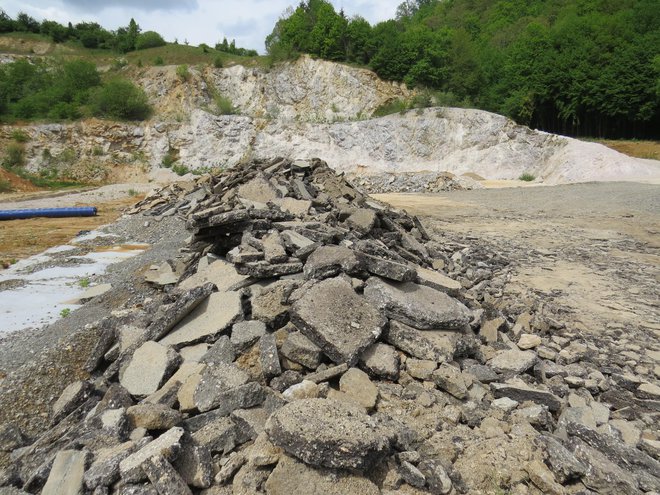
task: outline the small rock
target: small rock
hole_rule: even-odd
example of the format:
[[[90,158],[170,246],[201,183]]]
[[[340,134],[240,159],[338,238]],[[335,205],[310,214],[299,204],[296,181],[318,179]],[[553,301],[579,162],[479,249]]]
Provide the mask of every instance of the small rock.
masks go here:
[[[171,429],[126,458],[120,462],[119,466],[121,478],[127,483],[143,481],[147,476],[142,469],[142,465],[145,460],[157,455],[161,455],[169,460],[174,460],[180,452],[182,439],[185,433],[181,427],[176,427]]]
[[[288,401],[292,401],[304,399],[318,398],[319,394],[319,388],[317,384],[308,380],[303,380],[302,382],[293,385],[286,389],[282,394],[283,398]]]
[[[537,347],[541,345],[542,341],[541,336],[531,334],[523,333],[520,337],[517,344],[520,350],[525,350],[532,349]]]
[[[525,468],[532,482],[535,486],[541,490],[543,494],[554,495],[564,495],[565,493],[564,488],[556,482],[552,473],[542,462],[536,461],[531,461]]]
[[[367,282],[364,291],[365,298],[391,317],[419,329],[460,329],[470,321],[471,317],[470,311],[463,304],[444,293],[428,287],[415,284],[411,282],[399,283],[391,283],[372,276]]]
[[[56,455],[46,483],[42,491],[42,495],[78,495],[83,492],[83,478],[86,466],[91,458],[90,452],[71,450],[62,450]]]
[[[186,483],[168,461],[162,455],[157,455],[144,460],[142,464],[142,468],[152,484],[156,489],[160,495],[192,495],[191,491]]]
[[[88,398],[92,390],[92,387],[90,383],[82,381],[76,381],[67,386],[53,406],[52,423],[55,424],[72,412]]]
[[[379,378],[387,380],[397,380],[399,376],[399,355],[393,347],[382,343],[375,343],[366,349],[360,356],[359,360],[361,365],[372,375]]]
[[[276,337],[272,334],[267,334],[261,337],[259,346],[260,352],[260,360],[262,372],[265,378],[269,379],[282,373],[276,342]]]
[[[320,348],[300,332],[293,332],[288,334],[282,346],[281,351],[283,356],[310,369],[315,369],[320,365],[322,354]]]
[[[536,354],[532,351],[507,350],[498,352],[495,356],[488,364],[495,372],[505,374],[520,374],[533,367],[537,360]]]
[[[266,326],[262,321],[242,321],[233,325],[231,335],[231,342],[237,354],[239,354],[247,350],[261,338],[266,332]]]
[[[389,453],[395,433],[379,425],[371,418],[365,414],[360,406],[326,399],[305,399],[290,403],[274,413],[265,427],[269,437],[274,444],[282,448],[288,453],[311,465],[333,468],[350,468],[361,469],[369,467]]]
[[[366,373],[356,368],[350,368],[347,372],[343,374],[339,382],[340,390],[342,392],[369,411],[375,407],[378,396],[378,389],[371,381]]]
[[[174,427],[182,420],[182,416],[180,412],[162,404],[154,404],[144,403],[135,406],[129,407],[126,412],[134,427],[142,427],[148,430],[167,430]]]
[[[120,383],[129,393],[135,396],[149,395],[157,391],[163,383],[172,373],[180,363],[181,358],[173,349],[152,341],[147,341],[137,349],[126,367],[120,371]]]
[[[467,386],[464,378],[458,369],[444,362],[437,370],[433,372],[433,380],[438,387],[439,388],[447,392],[458,399],[465,399],[467,396]]]

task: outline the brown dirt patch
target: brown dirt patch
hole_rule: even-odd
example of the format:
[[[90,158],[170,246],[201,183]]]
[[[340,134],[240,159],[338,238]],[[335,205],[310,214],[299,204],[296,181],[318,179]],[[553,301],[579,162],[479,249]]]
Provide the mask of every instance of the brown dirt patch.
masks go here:
[[[0,221],[0,261],[20,260],[41,252],[48,248],[67,243],[81,230],[91,230],[114,221],[121,215],[123,211],[140,200],[140,195],[107,202],[97,203],[98,215],[94,217],[52,218],[40,218],[21,220]]]
[[[660,141],[638,141],[602,140],[599,143],[626,155],[638,158],[660,160]]]
[[[10,188],[12,192],[31,192],[38,191],[41,189],[36,186],[29,181],[18,176],[0,167],[0,182],[4,182],[8,183]],[[0,198],[2,195],[0,192]]]

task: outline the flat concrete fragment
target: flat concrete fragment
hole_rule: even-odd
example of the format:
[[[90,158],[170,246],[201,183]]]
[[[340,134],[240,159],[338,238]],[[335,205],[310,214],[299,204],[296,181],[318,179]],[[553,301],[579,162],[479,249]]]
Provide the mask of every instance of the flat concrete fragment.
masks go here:
[[[322,353],[320,348],[300,332],[289,333],[281,347],[281,352],[283,356],[290,360],[300,364],[310,369],[316,369],[319,365],[321,361]]]
[[[262,336],[259,343],[260,357],[260,361],[263,375],[268,379],[281,374],[282,370],[280,363],[275,336],[272,334],[267,334]]]
[[[314,466],[334,468],[350,468],[363,469],[368,468],[389,453],[395,433],[379,424],[372,418],[365,414],[360,406],[328,399],[303,399],[288,404],[272,414],[266,426],[266,431],[273,444],[284,449],[288,454]]]
[[[377,486],[367,478],[347,472],[312,467],[287,456],[283,456],[266,482],[266,490],[269,495],[290,495],[298,492],[302,486],[306,495],[345,495],[349,494],[370,495],[377,495],[381,493]]]
[[[293,198],[288,197],[276,200],[273,202],[283,210],[297,217],[302,217],[308,214],[310,208],[312,204],[310,200],[298,200]]]
[[[93,490],[99,486],[109,486],[119,480],[120,474],[119,465],[121,461],[125,459],[137,450],[147,444],[152,439],[149,437],[136,442],[129,441],[112,448],[100,450],[95,453],[95,459],[92,465],[85,471],[84,478],[85,485],[89,490]]]
[[[168,460],[174,460],[178,455],[181,449],[181,442],[186,432],[181,427],[176,427],[169,430],[156,439],[149,443],[139,450],[120,462],[120,474],[123,481],[129,483],[142,481],[146,479],[147,475],[142,469],[142,465],[144,461],[157,455],[161,455]]]
[[[92,387],[90,383],[81,381],[76,381],[67,386],[53,406],[52,419],[52,423],[56,423],[72,412],[88,398],[92,390]]]
[[[90,287],[77,297],[76,300],[78,302],[70,302],[73,304],[79,304],[80,302],[84,302],[106,293],[112,289],[112,284],[100,284],[95,286]]]
[[[198,272],[180,283],[178,287],[184,290],[188,290],[209,282],[214,284],[220,292],[236,290],[249,284],[249,277],[238,274],[233,264],[227,262],[223,260],[217,260],[209,265],[198,270]]]
[[[132,358],[126,367],[120,371],[120,383],[129,393],[135,396],[149,395],[157,391],[164,382],[172,373],[180,363],[180,356],[171,348],[153,341],[147,341],[136,350]]]
[[[287,261],[288,257],[282,240],[278,232],[274,231],[269,233],[263,237],[262,241],[265,261],[269,263],[283,263]]]
[[[232,328],[230,341],[236,353],[239,354],[247,350],[259,340],[262,336],[266,334],[266,324],[260,321],[250,320],[252,321],[245,321],[234,324]]]
[[[507,397],[519,402],[530,401],[547,406],[550,411],[554,412],[559,410],[562,405],[562,400],[544,387],[540,386],[534,387],[528,385],[520,379],[516,378],[503,383],[491,383],[490,386],[495,398]]]
[[[54,460],[48,479],[41,493],[44,495],[78,495],[83,493],[83,478],[87,462],[91,456],[89,452],[85,452],[73,450],[64,450],[57,453]]]
[[[225,335],[223,335],[215,342],[201,358],[200,362],[208,364],[217,364],[221,363],[226,364],[230,364],[234,361],[235,357],[234,349],[229,337]]]
[[[537,355],[532,351],[507,350],[498,352],[489,362],[488,364],[495,372],[505,374],[520,374],[531,368],[537,362]]]
[[[213,293],[175,326],[173,330],[160,341],[162,345],[181,345],[194,343],[222,332],[242,316],[242,310],[240,298],[240,293],[233,292],[221,292]]]
[[[417,283],[446,293],[452,296],[457,296],[462,287],[461,283],[454,280],[438,271],[425,268],[417,267],[417,277],[416,281]]]
[[[365,408],[369,411],[375,407],[378,396],[378,389],[371,381],[366,373],[357,368],[350,368],[339,380],[340,391]]]
[[[208,450],[211,454],[220,453],[229,453],[236,446],[236,427],[229,417],[221,417],[207,424],[193,433],[192,437],[196,444]]]
[[[348,225],[357,231],[362,234],[366,234],[372,230],[376,222],[377,216],[375,210],[364,208],[360,208],[351,215],[346,221]]]
[[[261,173],[248,182],[238,187],[237,195],[241,198],[252,201],[265,204],[269,202],[274,201],[282,196],[279,190],[277,190]]]
[[[150,430],[167,430],[177,425],[182,420],[182,416],[180,412],[165,405],[161,404],[143,403],[128,408],[126,414],[134,427],[141,427]]]
[[[460,370],[444,362],[438,369],[433,372],[433,380],[439,388],[447,392],[458,399],[466,399],[468,394],[467,387],[464,378]]]
[[[371,305],[363,298],[356,294],[349,283],[342,278],[335,278],[322,281],[315,285],[291,307],[290,316],[292,321],[304,335],[321,348],[328,357],[337,363],[354,364],[363,350],[376,341],[386,323],[386,319]]]
[[[173,466],[187,484],[197,488],[208,488],[211,484],[213,477],[213,469],[212,458],[209,450],[205,447],[198,445],[191,437],[185,436],[182,445],[182,449],[180,454],[177,459],[173,462]]]
[[[392,320],[383,334],[383,340],[397,348],[418,359],[427,360],[440,361],[444,353],[442,349],[437,346],[425,336],[423,332],[402,323]]]
[[[356,252],[343,246],[329,245],[320,247],[311,254],[306,261],[304,271],[306,278],[311,279],[322,279],[336,276],[343,272],[349,274],[355,273],[360,270],[361,264]]]
[[[360,253],[360,258],[366,270],[371,274],[390,279],[395,281],[402,282],[414,281],[416,279],[419,268],[414,267],[382,258],[362,253]]]
[[[379,378],[390,380],[397,380],[399,376],[399,369],[400,365],[398,352],[391,346],[380,343],[375,343],[364,351],[360,357],[360,364],[372,375]]]
[[[471,320],[471,311],[461,303],[444,293],[434,289],[409,282],[403,283],[391,283],[375,277],[368,279],[364,291],[365,298],[389,316],[419,329],[460,329]]]
[[[191,491],[185,482],[169,462],[162,455],[158,455],[145,460],[142,465],[142,469],[147,475],[151,483],[156,489],[160,495],[192,495]]]
[[[290,258],[288,262],[272,264],[265,261],[261,261],[237,265],[236,268],[239,273],[245,275],[259,279],[279,277],[285,275],[289,275],[302,272],[303,268],[303,264],[295,258]]]
[[[212,366],[208,366],[204,371],[194,393],[194,401],[197,408],[202,412],[208,411],[218,406],[224,398],[225,393],[232,389],[248,383],[249,379],[249,375],[240,369],[233,365],[219,363]]]

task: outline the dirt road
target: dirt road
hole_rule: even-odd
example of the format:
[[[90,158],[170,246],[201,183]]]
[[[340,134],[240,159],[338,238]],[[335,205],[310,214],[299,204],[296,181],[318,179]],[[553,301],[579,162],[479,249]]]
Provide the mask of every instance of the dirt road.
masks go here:
[[[425,195],[389,194],[376,197],[425,218],[426,223],[437,235],[459,239],[479,239],[492,245],[495,250],[504,254],[511,262],[513,276],[506,288],[512,299],[517,295],[522,298],[530,291],[555,305],[579,331],[591,333],[605,329],[627,332],[634,328],[641,330],[642,334],[660,336],[660,186],[634,183],[591,183],[546,187],[465,191]]]

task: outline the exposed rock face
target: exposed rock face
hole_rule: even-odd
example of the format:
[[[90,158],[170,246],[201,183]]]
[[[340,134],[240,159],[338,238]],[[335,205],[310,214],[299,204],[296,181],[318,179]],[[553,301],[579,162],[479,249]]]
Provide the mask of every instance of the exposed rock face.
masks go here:
[[[656,161],[630,158],[601,145],[530,130],[504,117],[479,110],[448,108],[433,108],[367,120],[379,106],[393,100],[410,98],[413,93],[401,85],[379,80],[372,72],[302,56],[296,61],[266,70],[236,66],[220,69],[191,69],[191,80],[181,85],[173,66],[147,68],[138,79],[156,108],[156,119],[152,123],[137,125],[90,120],[74,124],[48,124],[24,127],[31,140],[26,144],[28,165],[32,170],[51,166],[43,153],[46,149],[54,157],[63,157],[59,166],[74,178],[102,181],[118,174],[116,165],[123,165],[121,174],[113,179],[125,181],[142,176],[151,169],[153,175],[173,178],[173,174],[160,167],[165,156],[175,150],[180,162],[189,168],[234,166],[248,159],[278,156],[310,158],[323,155],[338,170],[362,174],[394,172],[450,172],[457,175],[471,172],[489,179],[515,179],[526,172],[549,184],[586,181],[659,178],[660,170]],[[209,85],[239,108],[240,115],[215,115],[205,110],[214,105]],[[12,127],[0,127],[0,140],[10,140]],[[432,179],[424,185],[425,190],[434,190],[437,179]],[[398,192],[410,186],[395,180]],[[455,179],[462,188],[467,179]]]

